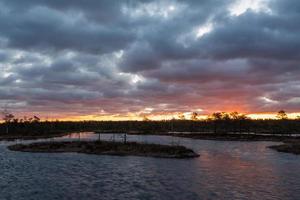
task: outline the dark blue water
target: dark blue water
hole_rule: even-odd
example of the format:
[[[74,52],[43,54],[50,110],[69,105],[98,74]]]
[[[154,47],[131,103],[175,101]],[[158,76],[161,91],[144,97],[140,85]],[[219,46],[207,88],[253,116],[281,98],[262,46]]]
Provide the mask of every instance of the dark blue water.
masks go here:
[[[51,154],[13,152],[6,149],[7,145],[13,143],[0,142],[0,199],[31,199],[35,200],[70,199],[161,199],[166,200],[223,199],[300,199],[300,156],[276,152],[265,147],[275,143],[267,142],[236,142],[210,141],[172,138],[164,136],[130,136],[128,140],[136,140],[145,142],[168,143],[177,143],[192,148],[202,156],[198,158],[185,160],[152,158],[129,156],[125,157],[88,155],[75,153]],[[80,139],[89,138],[97,138],[97,136],[89,134],[82,134]],[[69,139],[79,140],[78,135],[71,135]],[[107,135],[104,139],[112,139],[112,135]]]

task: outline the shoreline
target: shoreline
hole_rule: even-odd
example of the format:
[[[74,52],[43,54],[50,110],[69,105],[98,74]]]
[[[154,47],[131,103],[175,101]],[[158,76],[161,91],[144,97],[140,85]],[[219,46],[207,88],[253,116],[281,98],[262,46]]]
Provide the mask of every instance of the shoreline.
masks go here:
[[[251,134],[229,133],[225,134],[203,133],[198,133],[200,132],[194,133],[190,132],[178,133],[179,132],[174,133],[170,133],[148,134],[138,133],[136,132],[130,135],[158,135],[162,136],[162,135],[182,138],[186,138],[200,140],[205,140],[226,141],[249,142],[257,142],[261,141],[274,142],[282,142],[283,144],[274,145],[265,147],[278,151],[277,152],[289,153],[297,155],[300,155],[300,136],[296,135],[286,135],[280,134],[282,135],[260,134]]]
[[[300,141],[300,135],[292,136],[293,135],[275,134],[262,134],[264,133],[257,134],[249,133],[251,134],[243,133],[219,133],[197,132],[167,132],[149,133],[145,133],[136,131],[132,131],[127,133],[129,135],[143,135],[164,136],[169,136],[185,138],[204,140],[230,141],[243,141],[247,142],[256,141],[266,141],[283,142],[287,140],[293,140]],[[107,132],[98,132],[96,131],[93,133],[98,134],[126,134],[123,132],[115,132],[111,131]]]
[[[58,137],[62,137],[70,134],[74,132],[60,132],[62,133],[57,133],[41,135],[4,135],[0,136],[0,141],[7,141],[24,140],[33,140],[44,139],[48,139]]]
[[[70,133],[60,133],[62,134],[57,134],[41,136],[0,136],[0,141],[7,141],[24,140],[29,140],[46,139],[58,137],[62,137],[69,134]]]
[[[300,137],[298,135],[297,137],[291,136],[283,136],[267,135],[241,134],[176,134],[175,137],[189,138],[192,139],[208,140],[227,141],[234,141],[249,142],[264,141],[283,142],[289,140],[293,140],[300,141]]]
[[[103,155],[128,156],[142,156],[147,157],[170,158],[194,158],[200,156],[192,150],[187,148],[183,146],[175,146],[155,144],[149,144],[132,142],[124,143],[119,142],[99,141],[70,141],[66,142],[43,142],[27,144],[17,144],[6,147],[12,151],[26,152],[37,153],[61,153],[72,152],[88,154]]]
[[[113,134],[120,135],[118,134],[137,135],[143,135],[148,136],[146,135],[157,136],[168,136],[185,138],[205,140],[233,141],[267,141],[284,142],[290,140],[300,141],[300,134],[281,134],[259,133],[223,133],[201,132],[151,132],[131,131],[127,132],[117,131],[92,131],[88,131],[97,134]],[[53,133],[50,133],[42,135],[24,135],[20,134],[10,135],[0,135],[0,141],[26,140],[45,139],[66,136],[70,134],[75,133],[86,132],[83,130],[79,131],[65,131]]]

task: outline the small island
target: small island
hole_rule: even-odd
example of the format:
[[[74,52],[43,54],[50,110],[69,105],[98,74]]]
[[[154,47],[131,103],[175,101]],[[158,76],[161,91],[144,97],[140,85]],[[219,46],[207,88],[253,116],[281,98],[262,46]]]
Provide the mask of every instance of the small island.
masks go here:
[[[300,142],[298,141],[295,141],[291,142],[285,142],[284,144],[269,146],[269,148],[276,150],[279,152],[291,153],[293,154],[300,155]]]
[[[73,152],[89,154],[104,155],[130,156],[144,156],[149,157],[172,158],[194,158],[200,156],[192,150],[182,146],[175,146],[155,144],[150,144],[131,142],[124,143],[120,142],[102,141],[68,141],[66,142],[43,142],[27,144],[19,144],[8,146],[8,149],[14,151],[28,152],[45,153],[56,153]]]

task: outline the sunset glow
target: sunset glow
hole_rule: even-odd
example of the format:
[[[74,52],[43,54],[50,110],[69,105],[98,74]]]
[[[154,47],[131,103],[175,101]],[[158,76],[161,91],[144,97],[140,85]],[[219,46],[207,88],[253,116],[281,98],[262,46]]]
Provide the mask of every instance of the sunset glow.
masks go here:
[[[180,119],[178,116],[179,113],[169,114],[162,114],[158,115],[148,114],[139,114],[129,113],[125,115],[94,115],[72,116],[55,116],[49,117],[51,116],[43,117],[42,116],[41,121],[57,121],[55,120],[64,121],[116,121],[144,121],[145,117],[149,120],[158,121],[165,120]],[[259,113],[257,114],[244,114],[248,117],[252,119],[278,119],[277,117],[277,113]],[[297,119],[300,117],[300,113],[287,113],[288,118],[291,119]],[[207,120],[210,116],[211,115],[198,114],[197,119],[198,120]],[[182,113],[184,116],[186,120],[191,120],[191,114],[192,113],[188,112],[186,113]],[[15,117],[21,118],[24,116],[17,116]],[[2,121],[0,120],[0,122],[4,122]]]

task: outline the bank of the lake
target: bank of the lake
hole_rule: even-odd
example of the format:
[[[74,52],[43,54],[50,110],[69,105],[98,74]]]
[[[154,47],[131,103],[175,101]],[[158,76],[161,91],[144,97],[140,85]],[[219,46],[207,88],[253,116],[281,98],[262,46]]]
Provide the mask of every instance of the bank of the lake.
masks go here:
[[[9,146],[8,145],[8,149],[15,151],[27,152],[50,153],[54,153],[73,152],[89,154],[104,155],[111,155],[126,156],[130,155],[135,156],[158,157],[165,158],[192,158],[200,156],[194,152],[194,151],[183,146],[177,146],[154,144],[148,144],[133,142],[121,143],[123,142],[99,141],[68,141],[66,142],[43,142],[27,144],[17,144]]]
[[[229,141],[268,141],[283,142],[287,140],[296,140],[300,141],[300,135],[283,134],[279,134],[249,133],[222,133],[200,132],[154,132],[152,133],[136,131],[131,131],[126,133],[126,134],[131,135],[150,135],[165,136],[169,136],[194,139],[207,140]],[[105,131],[104,132],[96,131],[95,134],[125,134],[125,132],[121,132]]]
[[[142,132],[130,132],[129,135],[149,135],[166,136],[170,136],[182,138],[186,138],[198,140],[205,140],[228,141],[251,142],[265,141],[278,142],[283,142],[283,144],[269,146],[267,147],[276,150],[280,152],[290,153],[300,155],[300,138],[298,135],[278,134],[258,134],[236,133],[202,133],[196,132],[198,133],[192,132],[165,132],[150,134],[145,134]],[[94,132],[100,134],[109,134],[109,132]],[[118,134],[125,134],[123,133],[115,133]]]
[[[69,132],[54,132],[56,133],[52,133],[41,135],[36,135],[20,134],[2,135],[0,137],[0,141],[6,141],[23,140],[32,140],[45,139],[58,137],[62,137],[67,135],[71,133]]]
[[[287,140],[291,140],[291,139],[300,141],[300,137],[298,136],[293,136],[286,134],[287,135],[271,134],[260,134],[232,133],[183,133],[185,134],[180,133],[179,134],[175,134],[176,137],[181,137],[194,139],[209,140],[230,141],[269,141],[282,142]]]

